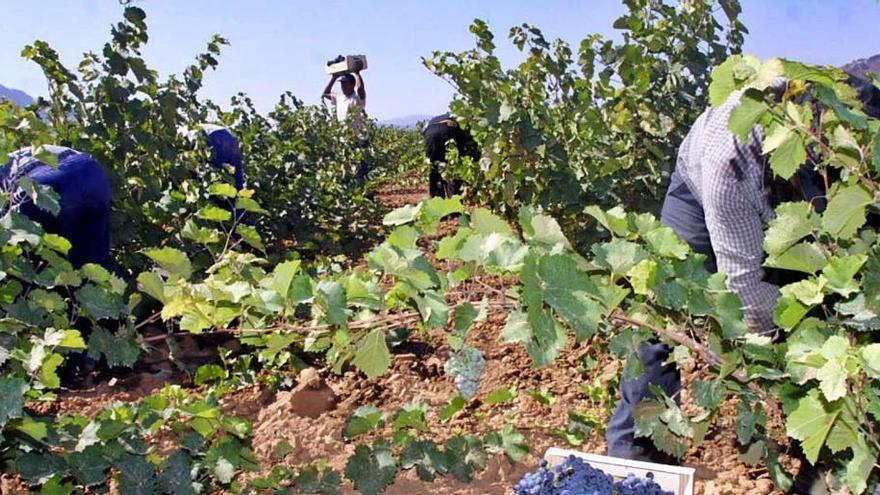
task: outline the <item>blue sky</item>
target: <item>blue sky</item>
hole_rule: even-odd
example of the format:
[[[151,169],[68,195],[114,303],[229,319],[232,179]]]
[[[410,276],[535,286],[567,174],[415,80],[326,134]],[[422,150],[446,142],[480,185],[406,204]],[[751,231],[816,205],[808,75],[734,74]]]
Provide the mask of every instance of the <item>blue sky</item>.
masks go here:
[[[232,42],[222,53],[218,70],[208,75],[203,95],[223,104],[239,90],[251,95],[261,110],[269,110],[282,92],[288,89],[308,103],[317,103],[326,79],[323,62],[339,53],[367,53],[370,68],[363,73],[369,95],[368,113],[381,120],[411,114],[434,114],[444,112],[453,89],[423,68],[419,59],[436,49],[461,50],[472,47],[474,40],[466,28],[475,17],[486,19],[499,39],[503,61],[516,63],[516,52],[505,42],[508,28],[526,21],[542,28],[548,37],[563,37],[575,46],[586,35],[597,32],[615,38],[611,24],[625,10],[619,0],[572,1],[568,0],[521,1],[517,0],[370,1],[170,0],[143,0],[136,3],[147,11],[151,39],[145,54],[149,65],[164,74],[180,72],[217,32]],[[762,57],[782,56],[814,63],[841,64],[856,58],[880,53],[880,7],[875,0],[743,0],[744,19],[752,34],[747,36],[746,51]],[[45,81],[35,65],[20,58],[20,48],[36,39],[46,40],[60,52],[63,61],[74,68],[85,50],[99,51],[109,36],[110,25],[121,17],[122,8],[115,0],[0,0],[0,83],[36,94],[45,94]]]

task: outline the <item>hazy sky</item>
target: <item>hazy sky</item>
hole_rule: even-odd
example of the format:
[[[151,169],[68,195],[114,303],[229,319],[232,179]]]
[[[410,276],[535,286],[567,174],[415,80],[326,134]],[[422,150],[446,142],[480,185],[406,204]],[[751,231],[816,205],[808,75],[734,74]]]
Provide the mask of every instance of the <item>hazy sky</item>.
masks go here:
[[[475,17],[486,19],[496,35],[503,60],[516,63],[516,53],[505,40],[508,28],[526,21],[541,27],[547,37],[563,37],[575,46],[587,35],[595,32],[617,37],[610,25],[625,10],[619,0],[574,1],[570,0],[519,1],[515,0],[372,1],[166,0],[143,0],[136,3],[147,11],[150,41],[144,54],[149,65],[164,74],[180,72],[204,47],[211,35],[218,32],[232,42],[222,53],[218,71],[208,74],[203,95],[223,104],[239,90],[251,95],[261,110],[268,110],[286,89],[308,102],[315,103],[326,80],[324,62],[340,53],[365,53],[370,65],[364,76],[369,95],[367,112],[382,120],[412,114],[434,114],[444,112],[453,91],[445,82],[425,70],[420,59],[436,49],[461,50],[473,47],[473,38],[466,28]],[[875,0],[744,0],[744,20],[751,32],[747,37],[746,51],[763,57],[782,56],[818,63],[840,64],[858,58],[880,53],[880,7]],[[45,81],[36,65],[20,58],[20,48],[36,39],[44,39],[57,49],[68,67],[75,68],[85,50],[99,51],[109,36],[110,25],[121,17],[122,8],[116,0],[0,0],[0,83],[35,95],[46,94]]]

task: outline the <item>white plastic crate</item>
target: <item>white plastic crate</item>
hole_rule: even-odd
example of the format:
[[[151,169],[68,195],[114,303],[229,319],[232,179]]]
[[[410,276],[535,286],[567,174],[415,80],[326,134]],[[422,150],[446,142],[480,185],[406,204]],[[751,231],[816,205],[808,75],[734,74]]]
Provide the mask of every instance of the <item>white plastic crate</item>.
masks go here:
[[[326,66],[326,72],[329,74],[340,74],[352,72],[356,70],[364,70],[368,67],[366,55],[347,55],[344,60],[330,65]]]
[[[670,491],[676,495],[694,495],[694,477],[695,469],[685,467],[653,463],[599,455],[558,448],[549,448],[544,457],[551,466],[562,462],[571,455],[582,458],[592,466],[603,471],[616,479],[625,478],[629,473],[645,478],[649,472],[654,474],[654,481],[665,490]]]

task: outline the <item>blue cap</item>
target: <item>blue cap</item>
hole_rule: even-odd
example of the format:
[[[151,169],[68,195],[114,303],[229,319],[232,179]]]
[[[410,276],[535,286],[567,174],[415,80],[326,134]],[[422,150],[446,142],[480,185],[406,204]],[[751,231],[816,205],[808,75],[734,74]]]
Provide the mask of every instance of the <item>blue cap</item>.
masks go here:
[[[350,83],[354,83],[355,79],[353,75],[348,73],[342,75],[338,80],[342,83],[348,82]]]

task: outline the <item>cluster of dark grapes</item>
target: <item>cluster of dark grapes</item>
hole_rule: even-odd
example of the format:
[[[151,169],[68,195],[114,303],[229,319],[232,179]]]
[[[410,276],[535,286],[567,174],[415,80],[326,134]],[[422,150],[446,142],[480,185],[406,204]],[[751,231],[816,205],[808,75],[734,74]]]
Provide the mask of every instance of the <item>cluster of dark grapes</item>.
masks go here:
[[[613,481],[611,477],[602,471],[594,468],[580,458],[570,455],[564,462],[549,470],[546,461],[542,460],[540,470],[527,474],[515,487],[515,495],[612,495]]]
[[[542,460],[538,471],[526,474],[520,482],[515,486],[515,495],[673,495],[672,492],[663,490],[654,480],[653,473],[648,473],[647,478],[641,478],[630,473],[625,479],[615,482],[612,477],[600,470],[593,467],[576,456],[569,456],[564,462],[550,469],[547,462]]]
[[[625,479],[615,482],[614,487],[614,494],[619,495],[673,495],[671,492],[663,490],[658,484],[654,482],[654,474],[649,472],[646,478],[642,478],[630,473]]]

